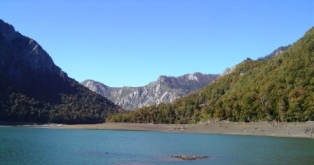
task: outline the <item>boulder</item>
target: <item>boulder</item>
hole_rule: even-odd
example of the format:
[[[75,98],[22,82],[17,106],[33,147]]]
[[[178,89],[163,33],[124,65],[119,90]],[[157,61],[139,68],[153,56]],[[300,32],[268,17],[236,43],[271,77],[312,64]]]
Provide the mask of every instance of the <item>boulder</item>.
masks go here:
[[[183,160],[189,160],[204,159],[209,157],[207,156],[195,156],[181,155],[175,155],[171,157]]]

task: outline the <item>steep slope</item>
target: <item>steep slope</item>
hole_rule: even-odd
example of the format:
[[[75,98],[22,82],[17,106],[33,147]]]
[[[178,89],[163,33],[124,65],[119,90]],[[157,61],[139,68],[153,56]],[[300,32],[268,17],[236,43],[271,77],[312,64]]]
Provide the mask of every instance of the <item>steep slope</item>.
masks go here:
[[[178,77],[160,76],[157,81],[151,83],[145,86],[141,87],[132,87],[112,88],[105,85],[99,82],[91,80],[87,80],[81,83],[91,90],[100,94],[111,100],[116,104],[122,107],[127,110],[133,110],[144,106],[157,105],[161,103],[169,103],[176,99],[181,97],[191,92],[201,88],[215,80],[219,76],[214,74],[209,74],[196,73],[192,74],[188,74]]]
[[[262,57],[256,60],[267,60],[278,55],[279,55],[288,49],[291,45],[287,45],[289,46],[282,46],[273,51],[271,54],[267,55],[264,57]]]
[[[281,54],[282,53],[288,49],[291,45],[287,45],[289,46],[281,46],[275,50],[271,53],[263,57],[261,57],[257,59],[258,61],[269,60],[269,59]],[[221,73],[219,78],[224,76],[225,75],[226,75],[234,71],[237,66],[236,64],[235,66],[228,68],[225,69],[223,73]]]
[[[218,79],[214,82],[197,92],[176,100],[170,104],[162,104],[158,106],[145,107],[127,114],[117,115],[110,116],[110,121],[139,122],[176,123],[193,123],[201,121],[206,121],[210,119],[217,120],[244,121],[272,120],[287,121],[301,121],[314,120],[314,28],[311,28],[304,36],[282,53],[263,60],[255,60],[248,59],[237,65],[232,72]]]
[[[105,117],[110,114],[117,112],[119,107],[115,105],[110,101],[90,91],[71,78],[57,66],[53,62],[51,58],[42,48],[37,42],[30,38],[26,37],[15,31],[14,27],[0,20],[0,109],[0,121],[27,122],[44,122],[73,123],[94,123],[103,122]]]

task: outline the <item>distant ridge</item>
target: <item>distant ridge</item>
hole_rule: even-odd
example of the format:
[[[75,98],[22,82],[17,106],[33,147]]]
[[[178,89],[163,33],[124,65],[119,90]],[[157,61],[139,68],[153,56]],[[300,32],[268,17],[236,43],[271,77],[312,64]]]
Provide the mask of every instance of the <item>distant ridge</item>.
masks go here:
[[[273,51],[272,53],[264,57],[262,57],[256,60],[267,60],[278,55],[279,55],[288,49],[291,45],[287,45],[289,46],[282,46]]]
[[[92,80],[87,80],[80,83],[88,88],[93,91],[104,96],[112,101],[116,104],[122,107],[127,110],[133,110],[144,106],[157,105],[161,103],[169,103],[176,99],[181,97],[189,93],[197,90],[207,85],[216,79],[220,75],[216,74],[203,74],[198,72],[193,74],[186,74],[182,76],[177,77],[167,76],[161,76],[155,81],[145,86],[141,87],[126,87],[116,88],[109,87],[99,82]]]

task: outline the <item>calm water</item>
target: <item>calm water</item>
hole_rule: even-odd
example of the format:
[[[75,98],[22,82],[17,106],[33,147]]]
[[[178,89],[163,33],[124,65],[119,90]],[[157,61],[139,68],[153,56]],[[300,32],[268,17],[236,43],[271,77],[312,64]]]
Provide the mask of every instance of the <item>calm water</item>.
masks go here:
[[[227,164],[314,164],[314,140],[308,139],[277,138],[271,137],[238,136],[226,135],[192,134],[153,132],[131,131],[84,130],[74,130],[52,129],[36,128],[14,127],[0,127],[0,164],[106,164],[115,164],[119,165],[130,164]],[[211,158],[201,160],[185,161],[177,160],[170,157],[173,155],[207,155]]]

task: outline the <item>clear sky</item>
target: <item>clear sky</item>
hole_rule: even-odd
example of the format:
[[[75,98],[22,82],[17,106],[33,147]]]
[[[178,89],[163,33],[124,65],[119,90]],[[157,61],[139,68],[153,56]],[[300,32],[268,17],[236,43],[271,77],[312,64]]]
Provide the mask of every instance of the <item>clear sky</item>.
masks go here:
[[[71,77],[80,82],[86,79],[94,79],[112,87],[133,86],[142,86],[156,80],[160,75],[179,76],[188,73],[200,72],[205,73],[222,73],[227,67],[231,67],[241,62],[248,57],[255,59],[267,55],[280,46],[291,44],[299,39],[308,30],[314,25],[314,0],[308,0],[91,0],[0,0],[0,19],[14,26],[17,31],[37,41],[48,53],[57,65],[63,69]]]

